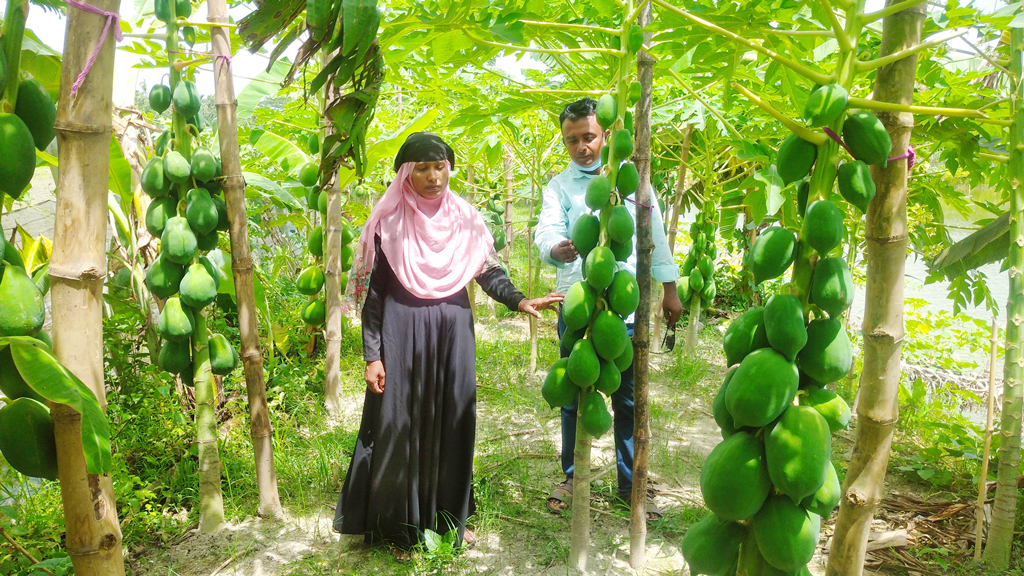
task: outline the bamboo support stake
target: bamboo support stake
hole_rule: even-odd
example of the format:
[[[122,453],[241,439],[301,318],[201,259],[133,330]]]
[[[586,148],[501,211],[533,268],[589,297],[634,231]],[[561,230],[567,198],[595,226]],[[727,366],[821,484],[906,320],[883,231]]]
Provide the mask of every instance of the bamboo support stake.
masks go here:
[[[326,344],[325,373],[326,409],[333,415],[339,415],[342,409],[341,400],[341,371],[340,367],[342,330],[342,294],[340,288],[342,236],[341,211],[341,195],[337,180],[333,179],[327,188],[327,212],[325,220],[324,243],[325,292],[327,313],[325,323],[325,338]]]
[[[646,563],[646,547],[647,525],[646,511],[650,439],[649,406],[650,304],[652,300],[652,259],[654,248],[652,232],[653,218],[642,216],[641,206],[657,203],[651,188],[651,111],[654,61],[644,48],[637,53],[637,77],[641,87],[641,97],[635,107],[636,139],[634,159],[640,178],[640,185],[636,193],[637,210],[636,251],[637,258],[636,273],[639,289],[639,304],[635,313],[633,338],[634,354],[633,368],[634,382],[634,423],[633,432],[634,454],[629,532],[630,536],[630,566],[637,570]],[[642,28],[652,22],[651,2],[643,2],[639,24]],[[645,45],[650,43],[650,36],[645,33]]]
[[[981,559],[985,516],[984,507],[987,494],[987,484],[990,456],[991,441],[994,430],[995,371],[997,366],[998,332],[996,318],[993,316],[990,343],[990,350],[989,381],[983,455],[979,480],[979,491],[976,506],[976,524],[974,561]]]
[[[68,10],[55,129],[59,146],[58,189],[53,248],[49,269],[54,356],[92,391],[102,408],[106,408],[102,324],[103,286],[106,275],[107,180],[93,175],[106,173],[109,165],[115,39],[109,33],[74,99],[69,96],[72,84],[85,67],[100,40],[105,18],[82,10]],[[68,555],[78,576],[123,576],[122,539],[111,476],[87,473],[81,437],[81,415],[65,404],[51,404],[51,416],[53,421]],[[7,6],[8,22],[17,14],[26,15],[28,5],[10,1]],[[90,4],[104,11],[117,12],[119,3],[113,0],[92,0]],[[17,78],[18,67],[11,66],[11,78]],[[5,40],[20,45],[20,41],[8,36]]]
[[[263,363],[254,296],[253,267],[247,228],[244,183],[241,173],[233,80],[229,66],[215,63],[215,99],[218,121],[218,133],[224,178],[223,187],[228,214],[232,264],[241,346],[240,355],[243,365],[249,409],[250,438],[253,446],[259,498],[258,514],[265,517],[278,517],[282,510],[278,491],[273,452],[273,432],[266,396]],[[229,28],[215,27],[210,30],[213,54],[230,54]],[[208,18],[211,22],[226,23],[228,19],[226,0],[208,0]]]
[[[512,211],[513,202],[512,199],[514,195],[513,154],[509,147],[505,145],[503,162],[506,193],[504,205],[504,230],[506,238],[506,243],[503,250],[503,254],[502,258],[507,266],[511,266],[511,249],[513,242]]]

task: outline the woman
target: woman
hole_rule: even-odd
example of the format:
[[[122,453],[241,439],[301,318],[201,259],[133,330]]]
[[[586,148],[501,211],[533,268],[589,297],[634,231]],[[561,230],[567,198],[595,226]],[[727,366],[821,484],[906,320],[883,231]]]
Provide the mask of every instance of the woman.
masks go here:
[[[407,558],[407,551],[423,539],[425,529],[444,534],[455,528],[463,542],[471,542],[474,536],[464,528],[466,520],[473,513],[472,468],[475,433],[475,334],[466,285],[474,279],[489,296],[512,309],[540,317],[540,310],[550,309],[563,298],[559,293],[528,300],[512,284],[496,260],[491,235],[477,210],[448,189],[449,173],[454,164],[454,151],[435,134],[422,132],[411,135],[395,157],[396,177],[371,213],[360,235],[353,271],[357,299],[365,290],[366,300],[362,310],[362,330],[367,388],[357,442],[336,510],[334,529],[345,534],[365,534],[367,543],[382,541],[392,544],[397,558]]]

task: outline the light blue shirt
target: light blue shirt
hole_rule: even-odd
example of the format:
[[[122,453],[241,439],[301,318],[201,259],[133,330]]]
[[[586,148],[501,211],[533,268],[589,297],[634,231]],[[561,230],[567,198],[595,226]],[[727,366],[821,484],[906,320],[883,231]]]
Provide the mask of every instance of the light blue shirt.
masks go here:
[[[542,208],[535,231],[534,240],[542,260],[556,267],[556,292],[564,293],[576,282],[582,280],[582,258],[577,258],[569,264],[551,259],[551,249],[560,242],[570,238],[572,226],[583,215],[592,211],[585,204],[585,194],[588,183],[594,177],[574,167],[570,166],[551,180],[544,190]],[[652,259],[652,275],[655,280],[662,283],[676,281],[679,276],[679,267],[669,250],[661,212],[657,200],[652,198],[651,225],[654,247]],[[619,266],[636,275],[636,241],[634,241],[633,252],[626,262]],[[636,224],[636,204],[627,200],[625,207]]]

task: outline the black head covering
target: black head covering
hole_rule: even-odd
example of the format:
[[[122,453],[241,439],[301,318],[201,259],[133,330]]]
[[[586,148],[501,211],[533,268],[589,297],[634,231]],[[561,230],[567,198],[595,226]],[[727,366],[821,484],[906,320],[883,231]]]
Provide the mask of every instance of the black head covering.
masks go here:
[[[437,134],[429,132],[418,132],[410,135],[397,153],[394,163],[394,167],[397,173],[402,164],[409,162],[426,162],[448,160],[453,169],[455,165],[455,155],[453,149],[440,138]]]

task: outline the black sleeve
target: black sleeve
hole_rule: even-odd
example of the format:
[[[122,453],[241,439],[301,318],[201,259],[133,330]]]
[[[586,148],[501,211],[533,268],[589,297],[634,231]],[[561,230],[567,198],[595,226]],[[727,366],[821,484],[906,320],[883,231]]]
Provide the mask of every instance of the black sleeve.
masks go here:
[[[520,302],[525,299],[525,295],[516,288],[500,266],[493,266],[477,276],[476,281],[481,287],[486,294],[496,301],[506,306],[514,312],[518,312]]]
[[[364,304],[361,312],[362,332],[364,360],[370,362],[381,359],[381,336],[384,295],[389,267],[383,251],[380,246],[380,239],[378,235],[375,239],[376,255]]]

